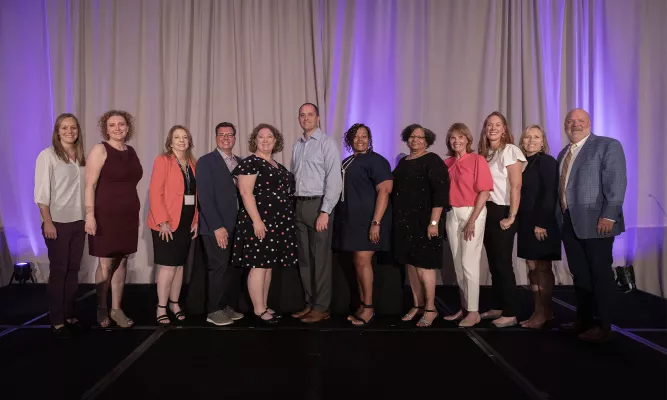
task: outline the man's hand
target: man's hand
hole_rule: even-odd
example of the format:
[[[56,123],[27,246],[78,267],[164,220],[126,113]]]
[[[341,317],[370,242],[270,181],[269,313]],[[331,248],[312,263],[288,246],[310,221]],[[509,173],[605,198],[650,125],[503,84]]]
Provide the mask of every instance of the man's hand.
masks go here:
[[[220,228],[214,231],[214,234],[216,239],[217,245],[223,249],[226,249],[228,244],[228,234],[227,230],[223,227]]]
[[[322,232],[326,230],[327,230],[329,218],[329,214],[325,212],[321,212],[318,217],[316,221],[316,231],[318,232]]]
[[[598,234],[604,236],[609,234],[612,230],[615,222],[608,219],[603,218],[599,218],[598,220],[597,229]]]

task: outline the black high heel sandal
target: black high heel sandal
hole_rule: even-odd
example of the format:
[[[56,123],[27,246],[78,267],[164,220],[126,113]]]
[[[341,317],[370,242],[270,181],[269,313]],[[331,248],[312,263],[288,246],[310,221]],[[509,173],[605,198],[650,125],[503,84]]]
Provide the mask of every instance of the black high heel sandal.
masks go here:
[[[353,326],[358,326],[356,327],[368,325],[373,322],[375,317],[375,313],[373,311],[372,317],[367,320],[365,320],[359,316],[354,314],[352,315],[353,319],[351,322]],[[365,309],[374,309],[374,306],[371,304],[362,304],[362,308]],[[361,323],[355,323],[355,321],[359,321]]]
[[[171,321],[167,314],[163,314],[165,315],[161,315],[156,318],[156,322],[158,325],[159,326],[167,326],[171,324]],[[167,306],[162,306],[158,304],[157,307],[167,309]],[[163,322],[166,321],[168,322]]]
[[[170,308],[169,310],[174,314],[174,318],[179,322],[182,322],[186,320],[186,316],[184,312],[182,310],[174,313]],[[169,304],[175,304],[181,306],[178,304],[178,300],[176,301],[172,301],[170,298],[168,301]]]

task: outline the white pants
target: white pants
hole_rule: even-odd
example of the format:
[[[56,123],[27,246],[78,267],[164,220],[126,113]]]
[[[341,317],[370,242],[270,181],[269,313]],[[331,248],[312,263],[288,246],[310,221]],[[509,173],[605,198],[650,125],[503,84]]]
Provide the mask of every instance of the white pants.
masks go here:
[[[447,212],[446,219],[446,228],[449,242],[453,256],[453,261],[458,285],[460,289],[462,297],[462,308],[470,312],[478,311],[479,307],[479,295],[480,263],[483,244],[486,216],[487,211],[485,206],[480,213],[475,222],[474,235],[472,239],[468,241],[464,240],[464,228],[475,207],[453,207]]]

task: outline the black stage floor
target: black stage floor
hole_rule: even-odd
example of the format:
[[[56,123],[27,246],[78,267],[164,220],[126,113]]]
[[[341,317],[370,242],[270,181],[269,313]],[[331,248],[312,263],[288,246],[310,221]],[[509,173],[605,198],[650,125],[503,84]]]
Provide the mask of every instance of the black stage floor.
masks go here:
[[[123,307],[138,325],[128,330],[91,328],[72,340],[55,340],[51,336],[46,313],[45,285],[0,287],[0,399],[62,398],[67,399],[178,399],[218,398],[223,399],[360,399],[424,398],[577,399],[667,399],[667,301],[645,293],[618,293],[613,342],[597,345],[582,343],[569,334],[555,330],[535,332],[519,328],[495,329],[486,321],[472,329],[461,329],[439,318],[431,328],[419,329],[393,315],[381,315],[372,325],[362,328],[351,327],[342,314],[316,325],[305,325],[286,316],[276,328],[256,327],[247,318],[229,327],[212,327],[193,316],[186,325],[159,329],[154,323],[155,285],[127,285]],[[570,321],[574,316],[574,296],[570,287],[560,287],[554,293],[556,321]],[[95,315],[95,298],[92,285],[81,285],[77,305],[85,322],[92,323]],[[441,315],[457,308],[458,296],[456,287],[438,287],[438,309]],[[520,317],[527,317],[531,307],[531,292],[519,287]],[[484,311],[491,291],[482,287],[481,307]]]

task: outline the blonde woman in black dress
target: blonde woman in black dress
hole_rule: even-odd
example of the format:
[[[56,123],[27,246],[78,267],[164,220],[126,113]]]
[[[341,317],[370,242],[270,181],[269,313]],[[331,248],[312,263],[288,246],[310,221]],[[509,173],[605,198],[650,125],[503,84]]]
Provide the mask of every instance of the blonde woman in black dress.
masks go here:
[[[552,304],[551,300],[555,278],[552,269],[552,261],[561,259],[561,238],[556,219],[556,210],[559,180],[558,163],[549,153],[549,147],[543,128],[538,125],[531,125],[526,128],[520,138],[519,146],[527,158],[527,164],[522,175],[521,201],[518,214],[519,224],[517,235],[517,256],[525,259],[529,269],[528,275],[534,299],[534,312],[528,320],[521,322],[522,328],[539,329],[548,327],[553,319]]]

